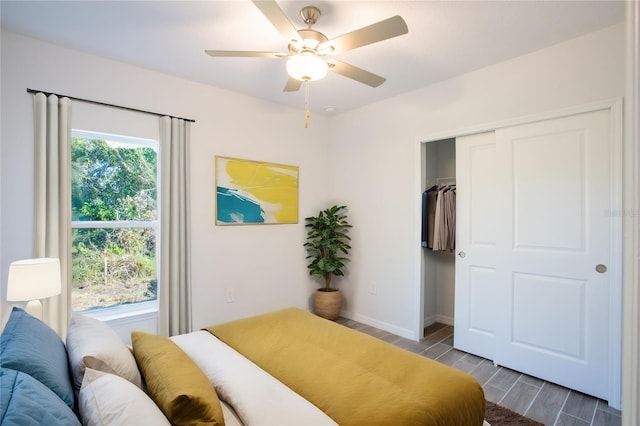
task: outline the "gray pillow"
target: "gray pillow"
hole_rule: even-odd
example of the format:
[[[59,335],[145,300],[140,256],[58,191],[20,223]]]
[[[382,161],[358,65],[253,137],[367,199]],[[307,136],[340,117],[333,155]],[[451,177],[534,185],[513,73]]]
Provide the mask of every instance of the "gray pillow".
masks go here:
[[[90,368],[119,376],[140,387],[142,386],[141,376],[134,357],[130,349],[108,324],[88,316],[73,314],[68,327],[66,343],[70,362],[74,389],[79,392],[82,384],[85,368]]]

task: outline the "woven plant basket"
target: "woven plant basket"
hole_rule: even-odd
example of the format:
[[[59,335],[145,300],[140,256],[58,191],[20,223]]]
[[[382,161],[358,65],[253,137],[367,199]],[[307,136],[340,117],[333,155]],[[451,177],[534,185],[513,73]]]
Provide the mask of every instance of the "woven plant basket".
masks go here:
[[[335,320],[340,316],[342,296],[340,290],[336,289],[330,289],[333,291],[325,291],[318,289],[315,294],[314,301],[314,310],[316,315],[331,320]]]

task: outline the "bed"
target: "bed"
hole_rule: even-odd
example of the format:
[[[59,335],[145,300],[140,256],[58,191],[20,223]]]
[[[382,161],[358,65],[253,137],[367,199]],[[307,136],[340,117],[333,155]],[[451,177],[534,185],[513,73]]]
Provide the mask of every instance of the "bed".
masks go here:
[[[471,376],[390,344],[295,308],[291,308],[217,325],[190,333],[169,338],[141,332],[132,332],[132,347],[126,346],[106,324],[86,316],[74,315],[70,321],[66,344],[46,325],[18,308],[14,308],[0,339],[0,382],[0,424],[131,425],[282,425],[483,425],[485,403],[482,388]]]

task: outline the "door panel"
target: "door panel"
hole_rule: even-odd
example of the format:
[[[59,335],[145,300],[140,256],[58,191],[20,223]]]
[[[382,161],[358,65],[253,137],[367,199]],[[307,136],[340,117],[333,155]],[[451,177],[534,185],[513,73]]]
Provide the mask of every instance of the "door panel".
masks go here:
[[[496,287],[499,282],[496,277],[497,257],[496,253],[499,219],[495,213],[495,207],[499,197],[495,189],[499,182],[496,172],[498,163],[494,132],[456,138],[456,169],[457,173],[456,206],[456,247],[465,247],[457,252],[455,286],[454,347],[491,359],[495,356],[495,329],[499,321],[496,294],[502,294]]]
[[[469,158],[462,158],[470,167],[468,179],[464,185],[469,188],[469,192],[464,194],[470,198],[468,222],[469,220],[470,243],[476,246],[490,248],[496,246],[496,232],[498,228],[498,217],[495,213],[495,206],[499,195],[493,190],[498,183],[495,171],[497,166],[496,148],[493,133],[474,138],[473,146],[470,146]]]
[[[493,295],[497,292],[496,283],[496,269],[492,268],[476,266],[469,267],[469,298],[476,303],[469,306],[468,321],[468,330],[475,333],[482,333],[490,337],[494,337],[495,327],[495,303]]]
[[[585,323],[585,281],[532,274],[516,273],[513,279],[513,312],[512,343],[522,348],[545,352],[550,355],[570,357],[580,361],[585,361],[585,343],[586,331],[584,327]],[[554,324],[552,331],[540,325],[548,323]]]
[[[585,228],[584,178],[586,167],[585,149],[586,137],[584,131],[570,130],[546,135],[520,138],[512,141],[513,167],[514,248],[573,250],[583,251]],[[558,232],[550,223],[560,223],[564,225],[562,232]],[[562,206],[562,208],[553,208],[553,206]]]
[[[455,347],[486,357],[501,365],[605,399],[609,396],[609,313],[611,274],[596,272],[596,264],[611,265],[611,214],[612,208],[610,159],[611,135],[609,109],[499,129],[494,132],[457,138],[457,250],[466,256],[456,256]]]
[[[507,207],[502,216],[506,225],[501,228],[500,244],[506,247],[501,267],[510,271],[509,298],[504,308],[509,311],[510,320],[501,325],[501,335],[507,337],[498,339],[496,363],[596,396],[607,399],[609,390],[609,300],[610,274],[595,271],[596,264],[611,265],[611,236],[610,232],[611,190],[609,111],[603,110],[496,130],[496,145],[511,161],[505,162],[508,187],[504,195]]]

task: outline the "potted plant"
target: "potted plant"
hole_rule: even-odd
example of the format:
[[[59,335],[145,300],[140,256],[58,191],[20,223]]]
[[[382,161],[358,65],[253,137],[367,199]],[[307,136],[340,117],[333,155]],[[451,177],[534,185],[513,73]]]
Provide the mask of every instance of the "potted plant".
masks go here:
[[[320,211],[318,215],[305,218],[307,231],[306,243],[304,245],[307,251],[308,267],[310,275],[321,275],[324,279],[324,286],[316,291],[314,299],[314,307],[316,315],[332,320],[338,319],[340,313],[342,296],[339,290],[331,287],[331,280],[333,276],[344,276],[343,268],[348,260],[347,256],[351,247],[349,243],[351,239],[347,233],[348,228],[352,227],[347,220],[347,216],[344,212],[345,205],[335,205],[327,209]]]

